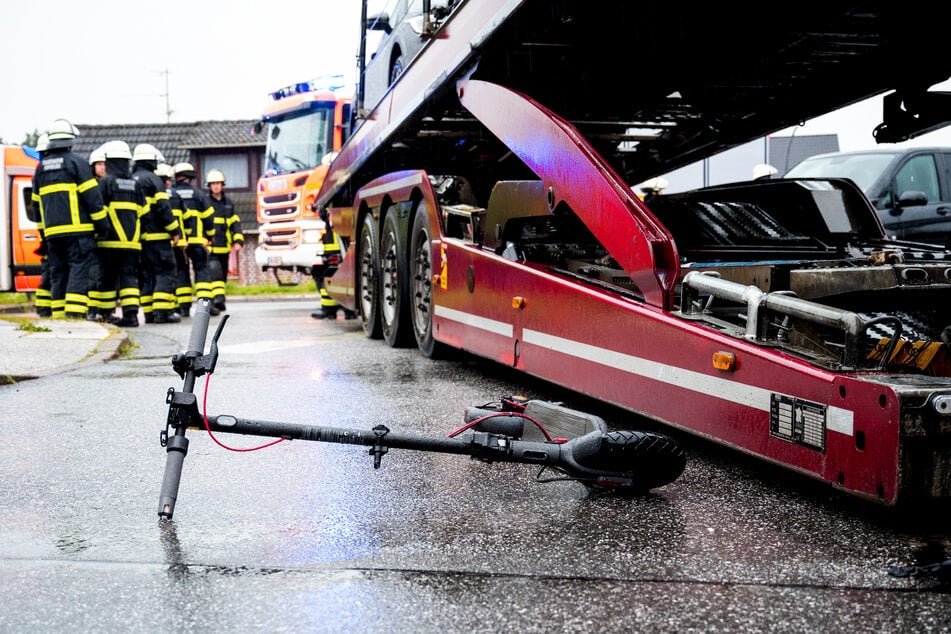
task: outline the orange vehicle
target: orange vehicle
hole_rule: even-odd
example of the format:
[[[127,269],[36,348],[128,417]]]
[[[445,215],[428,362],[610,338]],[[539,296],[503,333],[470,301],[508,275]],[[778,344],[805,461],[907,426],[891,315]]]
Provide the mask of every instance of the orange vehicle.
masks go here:
[[[36,222],[30,219],[31,209],[32,178],[38,162],[38,155],[32,148],[16,146],[0,146],[0,233],[0,291],[31,292],[37,290],[40,280],[41,255],[34,253],[40,243],[40,233]]]
[[[312,203],[322,183],[331,159],[349,137],[352,89],[346,90],[341,76],[337,75],[291,85],[271,93],[272,101],[253,130],[255,134],[266,133],[265,171],[257,185],[257,218],[259,225],[259,245],[255,252],[255,263],[264,271],[272,271],[279,284],[298,283],[302,274],[312,274],[314,265],[322,264],[324,223],[312,209]]]

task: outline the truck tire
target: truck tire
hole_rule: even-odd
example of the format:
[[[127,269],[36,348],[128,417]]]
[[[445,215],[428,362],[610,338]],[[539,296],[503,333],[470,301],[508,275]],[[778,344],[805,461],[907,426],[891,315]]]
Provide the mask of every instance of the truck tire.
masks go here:
[[[361,319],[364,332],[370,339],[378,339],[382,337],[382,331],[380,321],[379,288],[380,266],[379,253],[377,245],[377,230],[371,214],[367,214],[361,226],[358,257],[358,283],[357,294],[359,301]]]
[[[399,229],[399,224],[396,212],[386,214],[381,232],[379,292],[380,319],[383,338],[388,345],[395,348],[408,346],[410,342],[410,322],[409,307],[410,303],[408,257],[404,238]]]
[[[425,205],[419,205],[416,210],[410,236],[410,264],[412,305],[411,312],[414,333],[418,348],[424,357],[434,359],[448,358],[450,349],[434,339],[433,332],[433,263],[429,213]]]

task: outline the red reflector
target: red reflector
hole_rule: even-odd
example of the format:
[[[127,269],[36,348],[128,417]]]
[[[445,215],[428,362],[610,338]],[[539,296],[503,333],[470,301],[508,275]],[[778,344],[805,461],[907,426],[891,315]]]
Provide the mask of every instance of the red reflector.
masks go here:
[[[339,265],[340,263],[340,257],[336,255],[332,255],[327,257],[327,263],[331,265]]]

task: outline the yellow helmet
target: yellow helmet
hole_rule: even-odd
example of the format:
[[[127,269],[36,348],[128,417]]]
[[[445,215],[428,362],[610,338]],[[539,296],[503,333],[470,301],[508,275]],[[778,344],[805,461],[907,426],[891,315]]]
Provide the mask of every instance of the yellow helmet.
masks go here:
[[[217,169],[213,169],[208,172],[206,179],[206,183],[209,185],[215,182],[225,183],[225,177],[222,171]]]

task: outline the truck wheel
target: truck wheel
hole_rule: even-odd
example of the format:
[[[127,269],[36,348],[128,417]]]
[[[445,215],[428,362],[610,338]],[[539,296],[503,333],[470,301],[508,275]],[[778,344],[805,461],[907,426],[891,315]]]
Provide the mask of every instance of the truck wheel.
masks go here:
[[[444,358],[448,356],[449,348],[434,339],[432,328],[433,320],[433,261],[428,208],[421,204],[416,210],[412,227],[410,243],[410,264],[412,279],[412,301],[411,312],[415,338],[420,352],[427,358]]]
[[[409,286],[408,259],[404,239],[400,233],[396,213],[387,213],[381,232],[379,301],[382,332],[385,342],[392,347],[405,347],[409,342]]]
[[[382,337],[382,331],[380,323],[379,292],[378,284],[380,273],[379,253],[377,249],[377,232],[372,215],[367,214],[361,226],[359,248],[359,265],[357,294],[359,298],[361,319],[364,331],[369,338],[378,339]]]

